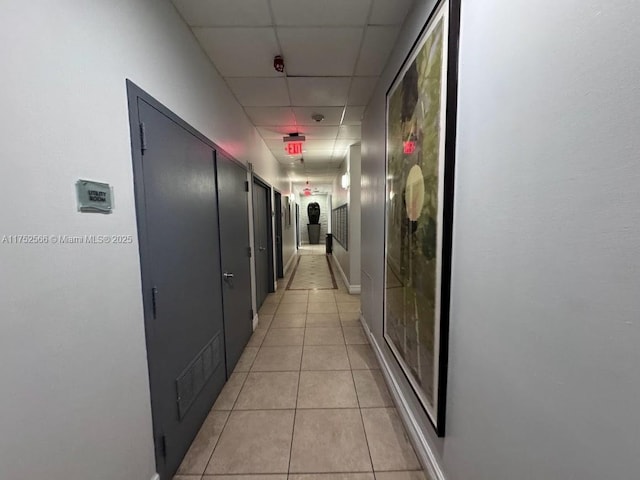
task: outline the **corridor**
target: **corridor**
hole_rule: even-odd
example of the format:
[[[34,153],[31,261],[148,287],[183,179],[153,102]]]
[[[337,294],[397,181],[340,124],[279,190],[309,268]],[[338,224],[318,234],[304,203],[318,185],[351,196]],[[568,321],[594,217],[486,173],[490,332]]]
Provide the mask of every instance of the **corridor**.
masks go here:
[[[272,473],[272,480],[337,478],[346,480],[426,480],[405,432],[386,386],[377,360],[360,323],[360,296],[348,294],[343,284],[330,269],[323,246],[302,246],[298,259],[312,262],[295,261],[278,285],[278,291],[269,295],[259,313],[260,321],[233,373],[188,452],[174,480],[211,480],[229,475],[247,475],[259,478]],[[292,286],[328,276],[338,288],[293,289]]]

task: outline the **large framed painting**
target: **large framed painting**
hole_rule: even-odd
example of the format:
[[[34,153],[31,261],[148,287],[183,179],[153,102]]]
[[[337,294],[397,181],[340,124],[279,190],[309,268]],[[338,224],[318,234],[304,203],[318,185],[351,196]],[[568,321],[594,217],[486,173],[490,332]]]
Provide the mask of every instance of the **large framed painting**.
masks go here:
[[[456,100],[457,82],[457,11],[449,0],[438,3],[387,93],[386,106],[387,122],[385,258],[384,338],[439,436],[444,436],[448,340],[449,288],[450,283]]]

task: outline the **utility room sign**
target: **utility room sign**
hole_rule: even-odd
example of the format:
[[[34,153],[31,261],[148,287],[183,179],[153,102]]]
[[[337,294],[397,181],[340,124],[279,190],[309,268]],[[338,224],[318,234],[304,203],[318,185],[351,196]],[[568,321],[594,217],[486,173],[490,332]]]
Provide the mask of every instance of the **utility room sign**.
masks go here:
[[[83,212],[89,212],[104,213],[108,214],[112,212],[112,190],[109,184],[85,180],[78,180],[76,183],[78,206],[78,211]]]

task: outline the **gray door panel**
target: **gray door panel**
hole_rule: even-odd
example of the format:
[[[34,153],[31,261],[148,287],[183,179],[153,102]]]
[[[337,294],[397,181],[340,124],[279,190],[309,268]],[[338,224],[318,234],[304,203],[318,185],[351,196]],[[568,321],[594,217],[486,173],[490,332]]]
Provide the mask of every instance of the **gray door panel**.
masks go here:
[[[145,101],[138,98],[138,120],[144,124],[146,148],[142,157],[142,178],[136,178],[136,190],[142,189],[143,206],[138,194],[139,228],[143,228],[143,286],[146,303],[152,295],[152,316],[147,315],[147,335],[153,417],[158,467],[162,480],[172,477],[226,380],[224,349],[222,294],[214,156],[214,149]]]
[[[270,218],[269,199],[269,190],[259,182],[254,181],[253,188],[254,243],[255,247],[256,281],[256,291],[257,307],[259,309],[271,289],[269,284],[274,282],[270,278],[269,251],[271,243],[269,237],[269,230],[267,222]]]
[[[217,173],[222,273],[227,275],[222,281],[223,295],[227,375],[230,376],[252,332],[251,297],[251,276],[249,251],[248,194],[246,186],[247,172],[242,166],[218,153],[216,161]]]

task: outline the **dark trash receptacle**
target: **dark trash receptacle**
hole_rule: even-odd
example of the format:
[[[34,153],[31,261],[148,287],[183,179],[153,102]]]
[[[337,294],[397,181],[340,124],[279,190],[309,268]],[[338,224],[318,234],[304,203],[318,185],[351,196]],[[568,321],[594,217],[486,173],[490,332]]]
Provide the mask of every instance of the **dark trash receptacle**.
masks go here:
[[[327,254],[331,254],[332,252],[332,235],[331,233],[327,233],[326,236],[326,252]]]

